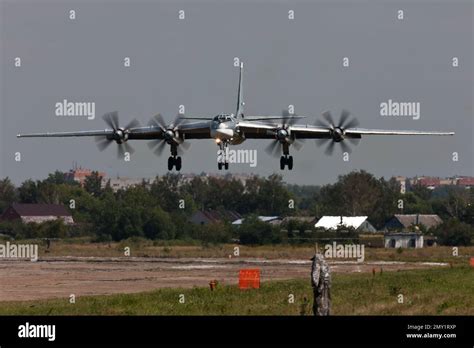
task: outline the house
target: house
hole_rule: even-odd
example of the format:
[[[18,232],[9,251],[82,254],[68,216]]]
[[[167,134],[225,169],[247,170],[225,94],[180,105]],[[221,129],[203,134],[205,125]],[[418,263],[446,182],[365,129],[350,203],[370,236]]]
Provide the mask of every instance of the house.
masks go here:
[[[456,184],[459,186],[461,186],[467,188],[474,187],[474,177],[459,177]]]
[[[441,185],[440,180],[440,178],[436,177],[418,177],[413,180],[413,185],[419,185],[427,188],[432,190]]]
[[[259,216],[257,217],[260,221],[268,223],[272,225],[277,225],[281,224],[282,221],[280,217],[278,216]],[[243,218],[241,218],[232,222],[232,225],[238,226],[242,225],[242,224],[245,219]]]
[[[192,223],[202,225],[222,222],[227,221],[232,222],[238,219],[241,219],[241,215],[234,211],[229,211],[207,210],[201,210],[196,212],[190,217],[189,221]]]
[[[385,248],[423,248],[424,242],[423,234],[415,232],[391,232],[384,235],[384,240]]]
[[[336,230],[342,228],[354,228],[358,232],[376,232],[376,230],[368,220],[368,216],[323,216],[315,225],[316,228],[323,228],[327,230]]]
[[[67,173],[65,173],[65,179],[68,181],[73,181],[77,182],[82,186],[84,186],[85,181],[88,176],[92,175],[92,170],[79,167],[76,167],[72,169]],[[98,175],[102,178],[102,182],[105,177],[106,177],[106,173],[102,172],[98,172]]]
[[[24,223],[41,223],[58,219],[62,219],[65,224],[75,224],[71,214],[63,205],[55,204],[23,204],[15,203],[8,207],[0,217],[0,221],[20,221]]]
[[[144,184],[149,187],[149,180],[142,178],[141,178],[116,177],[118,178],[111,178],[107,180],[102,180],[102,188],[106,188],[109,183],[111,188],[114,192],[132,187],[137,186]]]
[[[435,214],[395,214],[391,219],[387,221],[384,227],[384,230],[389,231],[393,230],[406,231],[412,231],[414,226],[422,225],[429,229],[435,227],[439,226],[443,221],[439,216]]]
[[[283,218],[284,219],[280,222],[283,224],[287,224],[291,221],[295,221],[299,223],[306,223],[310,224],[314,226],[317,221],[317,219],[316,217],[308,216],[290,216]]]

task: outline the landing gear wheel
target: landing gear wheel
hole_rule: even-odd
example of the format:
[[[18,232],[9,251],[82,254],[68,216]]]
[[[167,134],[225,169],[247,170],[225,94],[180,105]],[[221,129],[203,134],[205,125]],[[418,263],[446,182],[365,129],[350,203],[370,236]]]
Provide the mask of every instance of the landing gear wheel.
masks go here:
[[[229,168],[229,164],[227,161],[224,165],[225,170],[228,170]]]
[[[222,162],[218,162],[218,169],[221,170],[222,170],[222,167],[223,163]]]
[[[286,158],[283,156],[281,156],[280,161],[280,169],[283,170],[284,170],[286,163]]]
[[[287,159],[287,161],[288,169],[291,170],[293,169],[293,157],[291,156],[290,155]]]
[[[170,171],[172,170],[174,166],[174,162],[175,162],[173,157],[169,157],[168,160],[168,170]]]
[[[181,157],[177,157],[175,162],[175,166],[177,171],[180,171],[182,166],[182,161]]]

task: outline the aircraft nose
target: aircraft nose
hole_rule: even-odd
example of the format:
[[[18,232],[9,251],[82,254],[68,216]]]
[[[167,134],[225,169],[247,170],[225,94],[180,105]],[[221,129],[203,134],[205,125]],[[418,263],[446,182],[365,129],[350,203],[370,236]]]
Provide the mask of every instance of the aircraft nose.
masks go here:
[[[217,136],[218,134],[218,138],[222,139],[231,138],[233,137],[233,131],[232,129],[224,128],[220,128],[216,130]]]

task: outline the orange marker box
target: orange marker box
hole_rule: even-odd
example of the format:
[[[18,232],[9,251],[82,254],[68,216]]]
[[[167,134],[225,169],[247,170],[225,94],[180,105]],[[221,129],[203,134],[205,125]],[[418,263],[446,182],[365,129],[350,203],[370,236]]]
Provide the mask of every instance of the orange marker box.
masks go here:
[[[260,270],[258,269],[241,269],[239,273],[239,288],[242,289],[246,289],[253,288],[257,289],[260,288]]]

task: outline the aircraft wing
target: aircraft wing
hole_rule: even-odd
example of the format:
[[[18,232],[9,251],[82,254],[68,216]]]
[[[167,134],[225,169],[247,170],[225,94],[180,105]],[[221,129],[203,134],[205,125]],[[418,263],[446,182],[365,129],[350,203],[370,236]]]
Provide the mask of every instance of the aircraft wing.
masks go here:
[[[239,121],[238,125],[241,131],[242,131],[246,138],[251,139],[274,139],[274,132],[282,126],[277,124],[274,125],[263,123],[244,121]],[[292,133],[298,138],[315,138],[313,139],[322,138],[330,138],[330,130],[326,128],[309,125],[293,125],[288,128],[290,128]]]
[[[111,135],[113,134],[113,130],[106,129],[104,130],[79,131],[69,132],[53,132],[37,133],[33,133],[17,134],[18,139],[19,138],[24,137],[68,137],[91,136],[104,136]]]
[[[28,133],[20,134],[17,135],[18,138],[33,137],[88,137],[86,136],[95,137],[101,137],[99,136],[111,137],[115,134],[113,129],[105,129],[103,130],[91,130],[83,131],[61,132]],[[153,126],[148,126],[144,127],[136,127],[127,129],[129,135],[129,139],[158,139],[162,138],[162,132],[161,128]]]
[[[185,139],[207,139],[211,138],[210,133],[210,122],[212,122],[208,120],[206,121],[180,124],[178,127],[179,132],[183,135]]]
[[[374,135],[433,135],[446,136],[453,135],[456,133],[452,132],[430,131],[404,130],[384,130],[376,129],[354,128],[350,128],[344,131],[347,134]]]
[[[404,130],[387,130],[377,129],[355,128],[349,128],[344,130],[346,138],[360,138],[365,135],[428,135],[447,136],[454,135],[454,132],[432,131]],[[247,139],[256,139],[260,138],[267,139],[272,139],[276,136],[274,132],[281,128],[281,125],[277,124],[272,125],[264,123],[244,121],[239,122],[239,127]],[[328,127],[324,127],[309,125],[290,125],[289,128],[294,136],[298,139],[312,139],[331,138],[331,129]]]
[[[248,121],[257,121],[276,120],[284,120],[291,119],[293,120],[306,118],[306,116],[304,116],[290,115],[292,116],[286,115],[275,116],[271,115],[262,115],[260,116],[245,116],[245,120]]]
[[[85,137],[89,136],[94,137],[107,136],[112,137],[114,134],[114,130],[110,129],[104,129],[102,130],[72,131],[73,132],[54,132],[32,133],[22,133],[17,135],[18,138],[35,137]],[[180,124],[177,128],[181,134],[184,134],[185,138],[191,139],[206,138],[210,138],[209,127],[209,121],[205,122],[200,122]],[[163,132],[161,128],[156,126],[147,126],[143,127],[136,127],[127,129],[129,139],[163,139]]]

